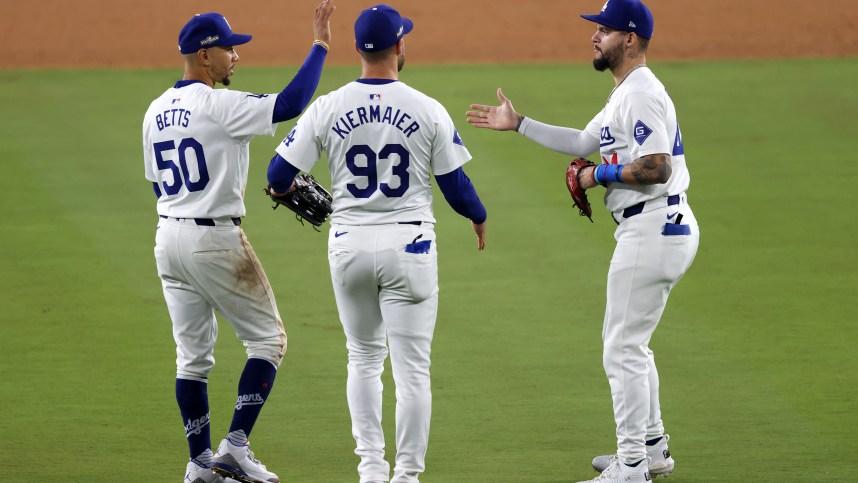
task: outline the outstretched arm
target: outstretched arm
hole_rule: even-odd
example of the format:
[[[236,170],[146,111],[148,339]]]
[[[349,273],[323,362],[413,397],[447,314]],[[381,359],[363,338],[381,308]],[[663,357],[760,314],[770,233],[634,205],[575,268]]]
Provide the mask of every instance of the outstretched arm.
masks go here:
[[[599,149],[599,140],[586,132],[571,128],[549,125],[524,116],[516,112],[510,100],[504,96],[500,87],[496,93],[501,105],[493,106],[474,104],[470,106],[472,110],[466,112],[468,122],[478,128],[487,128],[501,131],[514,130],[543,146],[558,152],[575,156],[584,157]]]

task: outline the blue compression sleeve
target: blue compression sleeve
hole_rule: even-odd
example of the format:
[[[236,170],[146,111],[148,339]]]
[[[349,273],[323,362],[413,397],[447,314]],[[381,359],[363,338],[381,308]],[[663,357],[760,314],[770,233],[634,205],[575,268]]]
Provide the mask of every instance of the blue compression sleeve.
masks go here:
[[[434,176],[446,200],[456,212],[477,224],[483,223],[487,218],[487,213],[485,208],[478,196],[470,180],[461,167],[447,174]]]
[[[272,118],[272,123],[278,123],[298,116],[309,103],[318,85],[327,53],[326,49],[320,45],[314,45],[304,63],[291,82],[277,96]]]
[[[300,170],[276,153],[269,165],[267,175],[269,186],[278,193],[284,193],[288,192],[296,176]]]

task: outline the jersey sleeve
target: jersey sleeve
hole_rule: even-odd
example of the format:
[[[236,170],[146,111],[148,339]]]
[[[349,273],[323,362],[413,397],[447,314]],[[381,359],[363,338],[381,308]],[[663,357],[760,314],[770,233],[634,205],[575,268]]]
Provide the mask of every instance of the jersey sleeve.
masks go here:
[[[447,112],[442,106],[438,105],[437,120],[435,138],[432,145],[432,158],[431,162],[433,173],[437,176],[449,173],[460,167],[472,158],[462,139],[454,125],[452,120]]]
[[[216,103],[213,107],[225,130],[232,138],[239,138],[260,135],[273,136],[276,131],[276,125],[272,121],[274,108],[276,103],[277,96],[270,94],[253,94],[245,92],[232,91],[227,89],[218,89],[213,91],[213,99],[216,99]]]
[[[147,111],[147,114],[144,118],[142,133],[142,141],[144,165],[144,174],[146,179],[153,182],[157,182],[153,167],[154,163],[152,158],[153,156],[148,144],[147,141],[150,137],[149,132],[151,128],[148,122],[149,116]]]
[[[598,145],[601,141],[601,134],[603,121],[605,112],[604,107],[587,125],[582,133],[596,140],[597,144],[595,149],[598,149]]]
[[[305,172],[309,172],[321,156],[322,146],[316,127],[319,108],[319,99],[317,99],[307,110],[275,150],[280,156],[294,166]]]
[[[624,119],[626,131],[629,135],[629,154],[632,161],[644,156],[660,153],[671,153],[672,141],[667,134],[665,104],[658,96],[644,93],[636,93],[626,97],[628,118]]]

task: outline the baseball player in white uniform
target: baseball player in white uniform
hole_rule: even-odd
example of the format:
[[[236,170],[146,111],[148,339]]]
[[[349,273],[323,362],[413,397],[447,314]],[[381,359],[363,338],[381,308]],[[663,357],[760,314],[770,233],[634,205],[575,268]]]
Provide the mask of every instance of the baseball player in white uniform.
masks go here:
[[[501,106],[472,105],[467,120],[477,127],[517,131],[544,146],[574,156],[586,156],[598,150],[603,164],[582,170],[578,177],[585,190],[601,184],[607,187],[604,203],[618,225],[615,235],[617,243],[608,273],[607,302],[603,331],[604,352],[603,361],[611,388],[617,432],[617,455],[596,457],[592,466],[602,473],[591,482],[645,482],[653,475],[668,475],[674,468],[675,463],[669,452],[659,405],[659,379],[649,342],[664,310],[669,293],[690,266],[697,250],[699,239],[698,226],[685,193],[690,183],[683,143],[674,105],[663,85],[646,65],[646,52],[653,30],[653,18],[648,8],[638,0],[607,0],[599,14],[582,16],[598,25],[592,39],[594,46],[594,66],[598,71],[611,70],[616,85],[605,106],[582,131],[544,124],[520,115],[498,89]]]
[[[279,482],[278,476],[253,457],[247,439],[268,396],[286,347],[286,335],[270,284],[240,225],[246,212],[243,200],[247,181],[250,140],[256,135],[274,135],[277,123],[296,117],[308,105],[318,83],[330,39],[329,18],[335,7],[326,0],[317,8],[313,24],[316,40],[306,61],[290,84],[280,94],[254,94],[214,88],[216,83],[229,85],[238,57],[235,47],[251,40],[251,35],[233,33],[225,17],[215,12],[195,16],[180,30],[179,47],[185,62],[184,77],[151,103],[143,123],[143,146],[146,178],[153,183],[159,217],[154,254],[172,324],[177,356],[176,395],[191,453],[183,481],[190,483],[222,482],[225,476],[243,482]],[[206,382],[214,363],[213,350],[218,331],[215,310],[228,321],[245,346],[248,359],[238,385],[238,395],[229,432],[213,455],[210,437],[210,417]]]
[[[333,209],[328,243],[331,278],[349,353],[347,393],[361,483],[389,481],[390,467],[384,458],[385,441],[381,423],[383,364],[389,350],[396,389],[396,453],[393,483],[417,482],[425,467],[431,413],[430,352],[438,306],[437,252],[430,180],[432,173],[447,200],[456,211],[471,220],[480,251],[484,246],[486,211],[461,166],[471,158],[448,113],[440,103],[397,80],[404,62],[405,36],[414,24],[387,5],[378,5],[362,11],[355,23],[356,46],[362,58],[362,78],[317,99],[279,146],[269,168],[269,183],[274,191],[282,193],[289,189],[298,170],[309,172],[325,151],[332,179]]]

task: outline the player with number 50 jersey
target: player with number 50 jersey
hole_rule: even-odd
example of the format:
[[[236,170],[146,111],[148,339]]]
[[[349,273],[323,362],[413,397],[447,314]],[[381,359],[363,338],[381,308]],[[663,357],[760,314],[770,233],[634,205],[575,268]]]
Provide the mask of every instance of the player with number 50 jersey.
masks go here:
[[[313,19],[314,41],[304,65],[281,93],[257,94],[214,88],[218,83],[229,86],[239,59],[236,47],[251,41],[251,35],[234,33],[225,16],[215,12],[196,15],[188,21],[179,33],[179,49],[184,61],[184,76],[150,104],[143,121],[143,154],[146,178],[151,181],[157,200],[158,225],[155,231],[154,255],[176,342],[176,398],[185,428],[190,457],[183,474],[185,483],[222,483],[227,480],[279,483],[278,476],[255,458],[247,440],[270,393],[287,345],[286,333],[271,287],[261,264],[240,225],[245,214],[244,196],[248,177],[250,140],[257,135],[274,135],[277,123],[297,117],[309,102],[317,86],[331,38],[329,20],[335,8],[332,0],[321,0]],[[238,383],[238,393],[229,429],[213,454],[207,380],[215,362],[214,349],[218,331],[216,311],[230,324],[246,349],[247,359]]]

